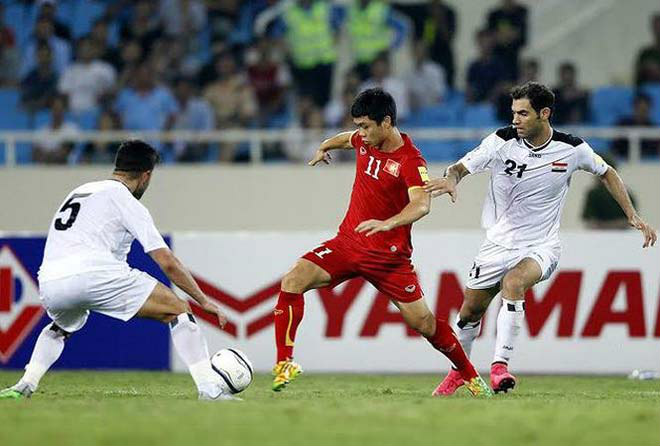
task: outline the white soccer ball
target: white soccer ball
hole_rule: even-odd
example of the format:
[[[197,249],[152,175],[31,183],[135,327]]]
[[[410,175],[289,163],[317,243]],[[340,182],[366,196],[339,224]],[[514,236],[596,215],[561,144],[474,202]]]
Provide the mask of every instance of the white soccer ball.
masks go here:
[[[235,394],[243,391],[251,384],[253,377],[253,368],[251,362],[244,353],[239,350],[232,348],[220,350],[211,357],[211,365],[213,369],[227,385],[231,392]]]

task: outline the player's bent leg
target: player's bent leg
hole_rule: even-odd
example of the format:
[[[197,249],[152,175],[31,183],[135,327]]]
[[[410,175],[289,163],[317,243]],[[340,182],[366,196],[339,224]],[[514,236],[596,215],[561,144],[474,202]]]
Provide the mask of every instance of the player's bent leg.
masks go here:
[[[456,321],[455,332],[468,358],[470,357],[472,346],[480,331],[481,327],[481,319],[493,297],[498,293],[499,287],[482,290],[466,288],[464,301]],[[465,382],[459,371],[455,367],[451,367],[447,375],[437,387],[433,393],[434,396],[446,396],[454,394]]]
[[[456,367],[468,390],[475,396],[491,397],[492,393],[469,360],[455,334],[446,321],[435,317],[429,309],[424,299],[422,298],[412,302],[401,302],[393,301],[400,311],[407,324],[425,337],[434,348],[444,354]],[[433,393],[434,397],[438,395],[437,389]]]
[[[197,387],[200,400],[220,400],[229,399],[229,389],[222,381],[219,375],[213,371],[210,363],[207,343],[196,320],[191,311],[188,303],[177,297],[173,291],[158,282],[137,314],[138,317],[154,319],[169,324],[173,343],[175,349],[187,367]]]
[[[508,364],[515,350],[516,342],[523,325],[525,316],[525,305],[524,298],[526,291],[542,278],[542,269],[538,262],[531,258],[523,258],[516,266],[506,273],[502,281],[502,303],[497,320],[497,330],[496,347],[491,370],[491,385],[495,392],[506,392],[513,389],[516,384],[516,378],[508,370]]]
[[[281,282],[281,290],[289,293],[302,294],[310,289],[314,289],[329,285],[331,281],[331,275],[321,267],[306,259],[300,258],[288,272],[286,273]]]
[[[60,356],[64,348],[65,340],[72,335],[58,326],[55,322],[52,322],[43,329],[38,338],[33,351],[30,361],[26,366],[24,376],[13,386],[0,391],[0,399],[18,399],[29,398],[36,391],[40,381],[47,371],[56,361]]]
[[[170,323],[178,316],[183,313],[191,313],[190,305],[185,301],[176,296],[174,292],[159,282],[155,287],[143,305],[138,311],[136,315],[138,317],[153,319],[166,323]]]
[[[304,302],[303,293],[309,290],[328,285],[331,281],[331,275],[321,267],[306,259],[300,258],[290,271],[286,273],[281,282],[281,291],[274,312],[276,345],[277,349],[277,362],[272,371],[274,378],[272,387],[274,391],[280,391],[289,383],[302,373],[302,366],[292,361],[297,329],[304,315]]]
[[[472,346],[480,331],[481,327],[481,320],[491,301],[499,291],[499,286],[483,289],[476,289],[466,288],[464,294],[464,300],[456,320],[456,332],[459,340],[468,357],[471,355]]]

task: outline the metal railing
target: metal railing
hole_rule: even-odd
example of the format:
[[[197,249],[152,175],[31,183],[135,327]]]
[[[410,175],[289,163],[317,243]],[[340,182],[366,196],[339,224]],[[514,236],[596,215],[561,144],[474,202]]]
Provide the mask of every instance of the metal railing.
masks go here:
[[[17,166],[17,145],[21,143],[36,143],[48,138],[74,143],[93,142],[115,142],[133,138],[166,143],[182,142],[195,143],[248,143],[251,163],[263,162],[263,144],[278,142],[285,143],[301,138],[320,141],[329,134],[333,134],[333,130],[309,130],[295,129],[273,130],[229,129],[203,132],[191,131],[80,131],[63,136],[57,132],[33,131],[0,131],[0,144],[4,144],[5,152],[5,166]],[[558,130],[569,132],[586,140],[595,139],[614,139],[623,138],[629,141],[629,161],[635,163],[641,160],[641,142],[645,139],[660,139],[660,128],[630,127],[563,127]],[[489,128],[403,128],[415,141],[473,141],[484,137],[495,129]],[[466,146],[466,152],[473,147]]]

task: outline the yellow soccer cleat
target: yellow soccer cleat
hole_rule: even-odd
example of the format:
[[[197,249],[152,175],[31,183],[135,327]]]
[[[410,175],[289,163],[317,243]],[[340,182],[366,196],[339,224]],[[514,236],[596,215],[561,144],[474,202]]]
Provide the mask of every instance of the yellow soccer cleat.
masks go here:
[[[290,382],[303,372],[302,367],[293,361],[288,360],[286,361],[279,361],[274,367],[272,371],[274,378],[272,386],[273,391],[280,391]]]
[[[493,392],[486,382],[479,376],[473,378],[469,381],[465,381],[465,385],[472,395],[476,397],[490,398],[493,396]]]

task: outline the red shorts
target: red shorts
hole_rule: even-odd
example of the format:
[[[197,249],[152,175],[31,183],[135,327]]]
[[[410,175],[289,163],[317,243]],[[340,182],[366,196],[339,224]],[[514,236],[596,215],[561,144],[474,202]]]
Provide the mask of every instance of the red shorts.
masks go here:
[[[423,292],[419,284],[418,278],[410,259],[406,257],[389,256],[357,249],[352,241],[344,237],[338,236],[325,242],[301,257],[317,265],[330,274],[331,282],[329,286],[333,287],[353,277],[362,277],[373,285],[378,290],[392,299],[405,303],[413,302],[423,297]]]

